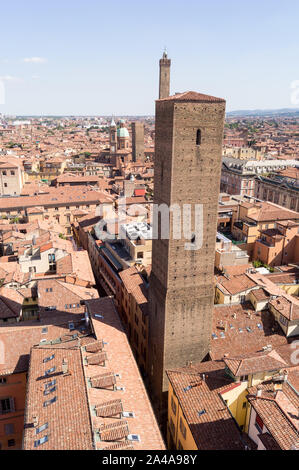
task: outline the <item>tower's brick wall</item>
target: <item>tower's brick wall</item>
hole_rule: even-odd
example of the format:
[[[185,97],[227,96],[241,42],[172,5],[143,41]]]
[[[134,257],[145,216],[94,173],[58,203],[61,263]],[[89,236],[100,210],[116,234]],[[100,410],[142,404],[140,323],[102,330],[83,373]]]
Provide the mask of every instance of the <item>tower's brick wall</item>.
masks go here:
[[[161,58],[159,64],[160,62],[160,69],[159,90],[159,99],[163,99],[169,96],[170,92],[170,72],[171,60],[166,58]]]
[[[189,251],[185,250],[185,243],[190,241],[191,234],[187,234],[179,240],[172,239],[172,229],[173,215],[170,216],[170,240],[153,240],[152,269],[150,284],[149,358],[149,374],[153,391],[157,397],[168,388],[165,370],[185,366],[188,361],[199,362],[209,353],[214,294],[213,281],[217,219],[221,166],[223,129],[225,112],[225,101],[182,101],[173,99],[156,101],[156,126],[154,203],[171,205],[176,204],[191,204],[191,233],[195,233],[194,208],[195,204],[202,204],[203,212],[203,240],[201,249]],[[197,146],[197,132],[200,128],[201,134],[201,143]],[[198,234],[195,242],[199,240]]]
[[[144,126],[143,122],[135,121],[137,122],[132,122],[132,153],[133,161],[144,160]]]

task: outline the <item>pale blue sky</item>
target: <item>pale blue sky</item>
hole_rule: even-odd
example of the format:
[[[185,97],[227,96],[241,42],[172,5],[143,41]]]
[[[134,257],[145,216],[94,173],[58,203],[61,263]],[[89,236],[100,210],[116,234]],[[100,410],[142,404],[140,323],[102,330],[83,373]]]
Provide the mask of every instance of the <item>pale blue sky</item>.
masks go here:
[[[294,107],[291,102],[291,83],[299,78],[299,0],[149,0],[104,1],[100,0],[65,0],[46,2],[39,0],[15,0],[1,5],[0,14],[0,76],[5,83],[6,97],[5,104],[0,105],[0,113],[29,114],[89,114],[142,115],[154,113],[154,102],[158,94],[158,61],[165,45],[172,60],[171,79],[171,93],[193,90],[227,98],[227,110],[244,109]]]

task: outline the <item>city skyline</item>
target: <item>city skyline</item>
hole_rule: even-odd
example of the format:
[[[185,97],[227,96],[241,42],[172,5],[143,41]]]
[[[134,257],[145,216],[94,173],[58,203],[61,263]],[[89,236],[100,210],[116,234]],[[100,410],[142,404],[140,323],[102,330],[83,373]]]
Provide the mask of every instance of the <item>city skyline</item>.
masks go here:
[[[101,463],[125,463],[117,451],[129,451],[133,468],[137,451],[147,451],[147,464],[190,463],[188,451],[251,450],[299,450],[298,414],[299,397],[299,117],[293,112],[243,118],[225,117],[226,101],[212,88],[207,93],[188,91],[173,94],[173,58],[164,51],[159,59],[159,91],[153,118],[120,117],[118,113],[101,120],[90,117],[14,118],[0,115],[0,450],[84,450],[104,456]],[[133,107],[139,95],[127,88],[122,75],[114,96],[108,85],[106,98],[123,106],[126,99]],[[22,56],[18,67],[46,68],[52,61],[39,51]],[[57,106],[57,97],[43,93],[40,104],[46,112],[45,99]],[[130,67],[132,80],[145,72],[136,62]],[[12,75],[5,75],[3,82],[22,84]],[[184,89],[194,88],[186,66],[184,76],[192,84]],[[192,464],[202,454],[196,452]],[[299,89],[293,88],[295,98]]]
[[[237,0],[231,0],[224,5],[220,1],[204,2],[191,0],[183,4],[179,1],[151,2],[151,9],[133,0],[123,5],[119,0],[110,5],[89,0],[84,8],[78,3],[64,2],[62,6],[55,0],[50,6],[31,0],[24,5],[18,0],[13,7],[7,4],[2,6],[2,18],[14,18],[13,33],[7,21],[2,26],[0,36],[5,46],[0,56],[0,78],[5,88],[5,104],[0,104],[0,113],[22,115],[154,115],[154,101],[158,95],[158,79],[156,63],[165,46],[172,61],[171,94],[189,89],[224,97],[228,101],[227,110],[297,108],[299,104],[292,101],[292,94],[299,78],[296,21],[299,11],[299,6],[292,0],[282,3],[278,1],[251,2],[247,12],[239,8]]]

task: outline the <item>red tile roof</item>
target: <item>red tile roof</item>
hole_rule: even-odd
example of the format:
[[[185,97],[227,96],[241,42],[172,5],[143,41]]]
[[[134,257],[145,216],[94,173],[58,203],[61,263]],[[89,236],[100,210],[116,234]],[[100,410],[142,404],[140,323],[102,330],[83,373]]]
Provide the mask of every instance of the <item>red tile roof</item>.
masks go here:
[[[179,93],[173,95],[163,99],[157,100],[160,101],[172,101],[187,102],[191,102],[214,103],[225,103],[225,99],[219,98],[212,96],[199,93],[192,91],[187,91],[189,92]]]
[[[93,436],[90,421],[89,408],[86,393],[80,348],[66,349],[35,347],[31,352],[25,415],[25,425],[23,449],[28,450],[93,450]],[[55,378],[55,385],[53,385],[53,392],[45,395],[44,391],[52,389],[46,386]],[[62,371],[62,362],[67,362],[69,373],[65,374]],[[48,441],[36,447],[37,440],[48,437]],[[54,366],[56,367],[56,371],[45,377],[45,372]],[[37,433],[37,428],[47,424],[47,429]],[[53,359],[44,364],[44,359],[54,355]],[[37,426],[33,426],[35,416],[37,420]],[[49,402],[56,398],[54,403]],[[44,406],[48,402],[48,406]]]
[[[293,389],[287,381],[280,386],[280,390],[275,390],[273,382],[266,382],[258,386],[262,392],[261,396],[257,396],[257,387],[251,387],[249,390],[248,401],[262,420],[264,425],[279,448],[283,450],[289,450],[294,446],[298,446],[299,438],[299,425],[298,420],[299,398],[298,392]],[[261,439],[263,443],[265,441]]]
[[[38,445],[37,449],[66,450],[110,449],[165,450],[164,444],[137,366],[114,306],[112,298],[104,298],[86,302],[94,333],[97,339],[85,338],[71,342],[69,346],[62,344],[40,346],[32,349],[28,381],[25,423],[24,450],[34,449],[38,439],[48,437],[47,441]],[[104,364],[100,364],[96,361],[86,361],[86,357],[95,357],[103,353],[107,356]],[[126,439],[129,433],[140,435],[140,441],[133,444]],[[52,387],[57,387],[50,393],[45,396],[46,385],[55,378],[56,382]],[[133,412],[135,416],[125,420],[121,419],[121,411]],[[47,428],[37,434],[37,428],[47,423]],[[55,370],[49,371],[49,375],[45,377],[45,371],[51,369],[55,365]],[[63,362],[67,364],[67,372],[63,371]],[[115,384],[123,388],[119,390],[114,389]],[[34,416],[37,417],[38,423],[34,426]],[[56,396],[56,401],[46,403]],[[95,314],[104,316],[99,320]],[[47,363],[42,362],[48,358]]]
[[[166,371],[169,380],[173,388],[191,432],[197,446],[199,450],[244,450],[245,445],[241,438],[241,434],[227,407],[221,399],[220,394],[222,390],[226,390],[228,386],[232,384],[232,380],[225,373],[225,364],[221,361],[212,361],[175,370],[170,370]],[[206,377],[203,381],[203,373]],[[199,415],[202,410],[205,413]]]
[[[214,360],[221,359],[225,356],[228,357],[245,356],[263,350],[261,349],[269,344],[276,349],[280,346],[286,345],[288,341],[280,327],[276,324],[274,316],[267,310],[258,313],[254,311],[250,303],[224,306],[219,305],[214,307],[212,329],[212,333],[217,335],[217,340],[212,337],[211,342],[210,356]]]
[[[96,300],[87,301],[86,304],[90,313],[92,323],[97,339],[102,339],[108,344],[104,346],[107,356],[105,367],[97,365],[84,365],[84,371],[87,383],[89,378],[105,373],[119,374],[116,378],[116,386],[123,387],[124,390],[114,391],[110,388],[98,388],[88,387],[87,389],[90,405],[102,405],[108,401],[117,399],[121,400],[124,411],[133,412],[136,416],[127,420],[130,433],[140,435],[140,441],[133,444],[135,450],[164,450],[165,446],[159,430],[153,410],[134,357],[113,302],[112,298],[107,297]],[[108,425],[115,422],[115,417],[108,417],[92,416],[93,427],[98,429],[103,422]],[[97,448],[105,449],[110,445],[108,441],[97,443]],[[84,357],[91,354],[82,352]],[[102,315],[104,318],[99,318],[94,315]]]

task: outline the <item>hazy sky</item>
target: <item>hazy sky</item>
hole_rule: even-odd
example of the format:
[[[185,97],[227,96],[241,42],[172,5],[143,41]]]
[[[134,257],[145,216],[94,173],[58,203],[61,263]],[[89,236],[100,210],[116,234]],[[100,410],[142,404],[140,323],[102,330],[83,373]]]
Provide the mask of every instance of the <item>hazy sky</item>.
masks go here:
[[[0,104],[0,113],[23,114],[141,114],[154,114],[154,102],[158,94],[158,62],[165,45],[172,61],[171,76],[171,93],[193,90],[227,98],[227,110],[244,109],[294,107],[291,101],[291,83],[299,79],[299,0],[293,0],[127,0],[123,1],[81,0],[53,0],[49,2],[38,0],[15,0],[7,3],[2,0],[0,7],[0,79],[5,86],[5,104]]]

